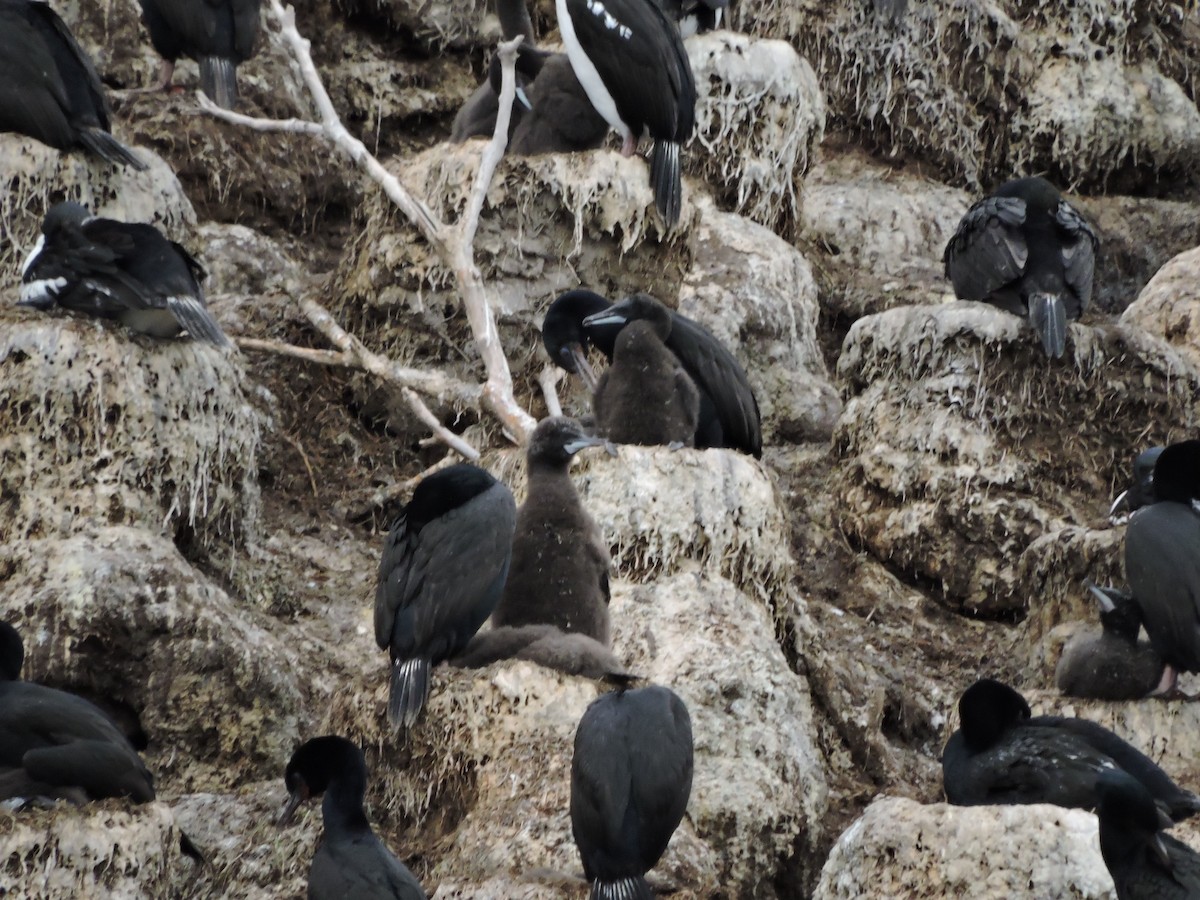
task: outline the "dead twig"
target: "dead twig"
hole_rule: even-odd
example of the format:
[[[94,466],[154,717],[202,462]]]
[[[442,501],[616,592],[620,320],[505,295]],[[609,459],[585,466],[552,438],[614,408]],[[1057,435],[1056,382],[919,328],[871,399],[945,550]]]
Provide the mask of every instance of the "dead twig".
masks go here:
[[[548,415],[553,416],[562,416],[563,412],[556,388],[561,370],[552,365],[546,365],[538,375],[537,381],[542,393],[544,401],[547,407]]]

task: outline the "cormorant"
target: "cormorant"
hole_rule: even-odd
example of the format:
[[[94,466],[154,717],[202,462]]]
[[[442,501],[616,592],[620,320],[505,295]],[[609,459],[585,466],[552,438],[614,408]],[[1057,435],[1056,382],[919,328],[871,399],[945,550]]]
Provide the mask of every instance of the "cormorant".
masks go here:
[[[1056,670],[1056,684],[1063,693],[1071,696],[1109,700],[1130,700],[1145,697],[1158,685],[1163,672],[1163,662],[1148,642],[1138,640],[1141,624],[1141,610],[1130,594],[1111,588],[1100,588],[1089,582],[1087,588],[1100,605],[1101,634],[1078,634],[1064,649]]]
[[[426,900],[425,892],[410,870],[381,842],[370,826],[362,806],[368,774],[362,750],[345,738],[330,735],[311,739],[295,751],[286,768],[285,781],[290,798],[279,820],[280,826],[288,824],[300,803],[324,793],[322,812],[324,835],[309,872],[308,900]]]
[[[236,68],[252,56],[260,22],[260,0],[139,0],[153,48],[164,59],[159,82],[154,89],[169,89],[177,59],[183,55],[199,63],[201,89],[216,105],[233,110],[238,100]]]
[[[690,794],[693,770],[693,743],[690,717],[683,701],[666,687],[653,686],[605,694],[593,702],[584,713],[576,732],[572,768],[570,809],[573,833],[591,889],[590,900],[652,900],[653,895],[643,876],[658,862],[685,813]]]
[[[1048,356],[1059,358],[1064,354],[1068,319],[1078,319],[1091,303],[1098,237],[1082,215],[1045,179],[1034,177],[1009,181],[996,190],[994,194],[974,204],[962,220],[944,252],[945,272],[960,300],[985,301],[1017,316],[1027,316]]]
[[[1142,619],[1151,644],[1167,665],[1158,694],[1175,694],[1178,672],[1200,672],[1200,512],[1194,504],[1200,497],[1200,440],[1189,440],[1166,447],[1157,458],[1152,477],[1153,501],[1133,514],[1126,529],[1125,568],[1131,591],[1142,612]]]
[[[521,659],[568,674],[590,678],[623,681],[632,678],[606,645],[585,634],[564,632],[554,625],[526,625],[485,629],[476,634],[464,651],[450,661],[451,665],[466,668],[480,668],[505,659]]]
[[[527,448],[527,497],[518,512],[512,543],[512,563],[503,595],[492,617],[493,628],[551,624],[564,632],[583,633],[607,647],[610,643],[608,548],[595,522],[584,508],[568,472],[572,456],[588,447],[605,445],[605,440],[586,434],[575,420],[555,416],[538,423]]]
[[[1115,524],[1124,524],[1127,520],[1128,515],[1144,506],[1155,502],[1153,479],[1154,468],[1165,447],[1155,446],[1139,453],[1133,462],[1133,480],[1129,488],[1119,494],[1110,507],[1110,520]]]
[[[525,88],[526,107],[512,133],[508,151],[513,154],[529,156],[551,153],[576,152],[599,148],[603,144],[608,133],[608,124],[594,109],[565,54],[546,54],[536,77]]]
[[[668,18],[676,23],[682,38],[686,39],[697,34],[715,30],[721,26],[723,16],[729,4],[729,0],[658,0]]]
[[[199,281],[206,276],[203,267],[179,244],[169,240],[152,225],[129,223],[92,216],[83,205],[69,201],[56,204],[47,212],[39,241],[23,265],[20,304],[44,310],[57,306],[68,310],[116,320],[136,331],[156,337],[172,337],[185,327],[191,336],[220,346],[229,346],[229,340],[207,310]]]
[[[967,806],[976,805],[1045,803],[1088,809],[1096,809],[1096,781],[1101,774],[1121,769],[1142,783],[1175,821],[1186,818],[1200,810],[1200,797],[1177,786],[1166,773],[1143,754],[1103,726],[1084,719],[1050,716],[1032,717],[1024,697],[1010,687],[992,679],[981,679],[965,691],[959,701],[960,729],[951,736],[942,756],[944,789],[950,803]]]
[[[93,64],[51,6],[39,0],[0,0],[0,130],[26,135],[63,152],[80,148],[109,162],[127,164],[144,171],[147,165],[111,135],[109,111],[100,80]]]
[[[467,464],[456,464],[426,477],[418,486],[385,540],[379,571],[375,605],[375,637],[380,648],[388,650],[391,661],[388,718],[393,725],[408,728],[416,721],[428,697],[431,667],[461,652],[492,612],[500,598],[509,569],[516,513],[512,492],[483,469]]]
[[[498,0],[496,5],[503,41],[509,41],[521,35],[524,40],[518,51],[516,70],[518,94],[514,99],[509,131],[510,139],[518,121],[528,107],[528,99],[522,96],[523,89],[536,77],[547,54],[535,47],[533,25],[524,0]],[[451,140],[456,144],[474,137],[491,137],[495,130],[502,79],[502,72],[498,54],[493,54],[488,71],[488,76],[477,88],[459,110],[452,125]]]
[[[694,129],[696,92],[691,67],[678,29],[655,0],[556,0],[557,19],[570,63],[596,111],[623,137],[622,154],[632,156],[644,131],[655,140],[651,163],[651,181],[657,208],[668,230],[676,224],[682,207],[680,148],[691,136]]]

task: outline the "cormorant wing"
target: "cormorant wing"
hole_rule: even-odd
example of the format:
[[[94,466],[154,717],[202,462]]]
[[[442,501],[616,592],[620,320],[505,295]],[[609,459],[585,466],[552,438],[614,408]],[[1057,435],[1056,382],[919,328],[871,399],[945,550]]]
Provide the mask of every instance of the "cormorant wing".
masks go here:
[[[28,3],[29,14],[39,16],[41,33],[52,53],[57,69],[57,79],[70,97],[68,108],[80,124],[97,126],[107,132],[110,128],[107,103],[97,70],[60,17],[51,9],[48,3]]]
[[[1127,575],[1132,591],[1143,611],[1143,623],[1154,647],[1167,662],[1190,671],[1200,671],[1200,516],[1191,508],[1180,503],[1158,502],[1137,512],[1127,525],[1125,558]]]
[[[309,897],[313,900],[426,900],[426,894],[417,879],[371,831],[354,835],[353,839],[326,840],[314,859],[309,876]]]
[[[958,299],[981,301],[1021,276],[1028,258],[1028,249],[1021,227],[1026,219],[1026,203],[1020,198],[991,196],[979,201],[972,206],[961,221],[955,234],[948,243],[944,254],[945,274],[952,281]]]
[[[667,17],[655,0],[566,0],[576,37],[615,102],[621,119],[627,123],[644,123],[653,135],[682,143],[690,136],[694,126],[695,88],[689,62],[676,26]]]
[[[666,699],[669,703],[669,721],[654,717],[652,734],[634,741],[630,751],[631,768],[634,775],[634,803],[640,815],[639,851],[643,862],[647,867],[653,866],[661,856],[686,809],[693,775],[693,744],[690,718],[682,701],[672,693]],[[657,696],[640,694],[637,701],[657,704],[664,701]]]
[[[1092,299],[1095,255],[1100,242],[1094,231],[1085,219],[1067,201],[1061,201],[1055,213],[1055,222],[1063,236],[1062,251],[1066,283],[1079,296],[1081,311],[1088,308]]]
[[[213,44],[218,32],[219,18],[222,8],[227,6],[229,0],[151,0],[158,13],[173,32],[183,38],[183,46],[193,47],[205,53],[209,53],[216,49]]]
[[[672,317],[672,328],[665,344],[674,352],[697,387],[711,398],[723,429],[725,445],[737,448],[758,458],[762,452],[761,419],[756,397],[744,370],[729,350],[705,328],[685,316],[675,313]]]
[[[55,38],[39,31],[39,27],[22,13],[32,13],[34,4],[25,4],[25,9],[0,5],[0,26],[5,32],[3,43],[6,55],[5,68],[10,77],[0,78],[0,109],[5,111],[0,126],[33,136],[48,144],[66,147],[73,143],[73,130],[68,122],[69,102],[68,93],[56,65],[48,65],[54,57],[50,44]]]
[[[245,60],[250,58],[253,53],[255,40],[258,32],[260,21],[260,0],[231,0],[233,20],[233,49],[238,60]]]
[[[588,708],[577,729],[572,769],[571,814],[574,836],[586,864],[597,848],[629,846],[634,835],[625,834],[626,818],[632,802],[633,776],[630,763],[628,723],[616,708],[619,701],[615,695],[607,695]]]
[[[155,796],[150,775],[135,752],[128,748],[97,740],[78,740],[30,750],[23,755],[23,767],[32,779],[56,786],[79,786],[93,799],[124,796],[139,802],[149,802]]]

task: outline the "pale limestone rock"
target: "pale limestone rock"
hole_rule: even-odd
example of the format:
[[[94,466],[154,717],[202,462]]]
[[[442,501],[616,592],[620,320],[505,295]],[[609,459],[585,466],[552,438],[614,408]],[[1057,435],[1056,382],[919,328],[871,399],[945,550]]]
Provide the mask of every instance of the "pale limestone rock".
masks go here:
[[[981,303],[956,303],[896,309],[856,321],[846,340],[838,368],[850,394],[834,438],[834,451],[841,460],[840,525],[879,558],[941,586],[950,605],[987,614],[1032,607],[1031,586],[1023,581],[1021,555],[1038,537],[1070,525],[1100,524],[1106,516],[1111,484],[1126,478],[1128,449],[1141,443],[1146,432],[1193,427],[1200,421],[1200,372],[1168,345],[1135,328],[1071,325],[1068,354],[1062,363],[1048,361],[1025,321]],[[1043,583],[1038,603],[1062,603],[1060,584]],[[1038,565],[1032,560],[1023,569],[1036,578]]]
[[[1122,323],[1141,328],[1170,343],[1195,366],[1200,367],[1200,246],[1178,255],[1165,264],[1150,281],[1134,303],[1127,308],[1121,318]]]
[[[685,277],[679,296],[679,311],[706,326],[741,361],[754,388],[763,419],[764,443],[827,439],[841,406],[818,345],[816,329],[820,308],[811,266],[801,253],[767,229],[740,216],[719,211],[706,200],[700,204],[701,217],[692,237],[692,267]]]
[[[922,805],[905,798],[886,797],[875,801],[837,840],[824,867],[813,900],[867,897],[888,900],[961,896],[984,900],[1014,900],[1018,898],[1100,898],[1116,900],[1113,885],[1100,853],[1097,820],[1091,813],[1046,805],[958,807],[947,804]]]

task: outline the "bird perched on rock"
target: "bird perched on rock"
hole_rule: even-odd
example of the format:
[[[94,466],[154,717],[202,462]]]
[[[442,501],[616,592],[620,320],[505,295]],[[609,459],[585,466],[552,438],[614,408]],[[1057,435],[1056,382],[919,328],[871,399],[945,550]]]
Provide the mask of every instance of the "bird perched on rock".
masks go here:
[[[77,804],[111,797],[125,797],[137,803],[155,800],[154,781],[133,746],[108,715],[83,698],[56,689],[18,680],[24,657],[24,645],[17,631],[7,622],[0,622],[0,799],[19,798],[50,801],[65,799]]]
[[[1056,684],[1063,693],[1071,696],[1110,700],[1130,700],[1145,697],[1158,685],[1163,672],[1163,661],[1147,641],[1139,641],[1141,626],[1141,610],[1130,594],[1111,588],[1100,588],[1088,582],[1088,590],[1100,605],[1101,634],[1080,634],[1067,644],[1056,669]]]
[[[572,675],[624,683],[632,678],[606,645],[585,634],[563,631],[554,625],[527,625],[513,627],[507,626],[483,630],[476,634],[464,651],[450,661],[452,665],[464,668],[480,668],[505,659],[520,659]]]
[[[709,331],[688,317],[668,309],[672,325],[664,343],[679,360],[700,393],[699,414],[694,444],[697,448],[724,447],[738,450],[759,458],[762,452],[761,418],[756,398],[745,371],[725,346]],[[584,345],[595,345],[612,360],[617,335],[631,321],[655,317],[664,306],[649,295],[637,294],[615,305],[589,291],[574,291],[559,297],[548,310],[543,327],[543,340],[552,360],[569,370],[568,361],[579,369]],[[594,306],[595,312],[584,312]]]
[[[658,211],[668,229],[677,223],[681,210],[681,145],[690,138],[694,129],[696,92],[690,64],[677,26],[664,13],[657,0],[556,0],[557,19],[570,63],[596,111],[623,137],[622,154],[632,156],[644,131],[655,140],[651,163],[651,182]]]
[[[624,323],[615,342],[611,365],[599,378],[593,397],[593,408],[598,432],[616,443],[693,447],[699,422],[700,396],[695,384],[678,358],[667,346],[673,323],[671,311],[650,298],[635,297],[638,313],[636,318],[627,318],[615,307],[590,317],[588,321],[599,326]]]
[[[514,101],[510,123],[509,137],[524,111],[528,108],[528,100],[522,100],[521,93],[536,75],[546,54],[535,47],[533,25],[524,0],[497,0],[496,8],[503,40],[507,42],[519,36],[525,38],[518,52],[516,70],[518,94]],[[495,129],[501,85],[501,68],[498,53],[490,61],[488,76],[477,88],[458,111],[452,125],[451,140],[457,144],[474,137],[491,137]]]
[[[1124,524],[1127,520],[1128,515],[1144,506],[1155,502],[1153,479],[1154,468],[1165,447],[1157,446],[1141,452],[1135,457],[1133,465],[1133,481],[1128,489],[1121,492],[1110,507],[1110,520],[1115,524]]]
[[[1097,784],[1099,833],[1102,856],[1114,882],[1119,900],[1194,900],[1200,896],[1200,854],[1185,844],[1161,832],[1173,824],[1156,805],[1153,798],[1137,780],[1120,771],[1102,775]]]
[[[67,310],[115,320],[136,331],[159,338],[175,336],[184,328],[195,339],[226,347],[230,342],[207,309],[199,281],[206,276],[203,267],[179,244],[169,240],[152,225],[129,223],[92,216],[83,205],[69,201],[56,204],[47,212],[39,241],[23,265],[20,304],[44,310],[57,306]]]
[[[1098,237],[1082,215],[1045,179],[1034,177],[1007,182],[986,198],[974,204],[961,221],[944,254],[945,272],[960,300],[985,301],[1015,315],[1027,317],[1040,338],[1047,355],[1058,359],[1064,354],[1068,319],[1078,319],[1091,303]]]
[[[960,728],[952,735],[943,752],[943,779],[947,800],[957,805],[1050,803],[1065,807],[1096,809],[1096,780],[1104,773],[1122,769],[1143,784],[1175,821],[1187,818],[1200,809],[1200,798],[1176,785],[1167,774],[1142,753],[1110,731],[1088,720],[1053,716],[1031,717],[1029,706],[1019,692],[993,679],[981,679],[965,691],[959,702]]]
[[[380,648],[387,649],[391,660],[388,717],[393,725],[408,728],[415,723],[428,697],[431,667],[461,652],[496,607],[508,576],[516,514],[515,502],[510,490],[484,470],[469,464],[456,464],[424,478],[386,537],[380,565],[374,611],[375,635]]]
[[[0,0],[0,130],[26,135],[63,152],[80,149],[112,163],[127,164],[141,171],[147,166],[111,135],[109,110],[97,71],[59,16],[42,0]]]
[[[511,135],[509,152],[515,155],[531,156],[552,153],[579,152],[602,147],[608,132],[608,124],[592,106],[566,55],[546,53],[543,57],[535,76],[524,87],[523,111]]]
[[[1170,445],[1160,453],[1154,465],[1152,480],[1153,502],[1132,514],[1126,532],[1125,555],[1126,576],[1139,609],[1151,644],[1166,664],[1163,680],[1155,694],[1175,694],[1178,672],[1200,672],[1200,511],[1195,504],[1200,500],[1200,440],[1190,440]]]
[[[286,767],[285,782],[290,797],[278,823],[282,826],[288,824],[300,804],[322,794],[323,839],[309,869],[308,900],[426,900],[425,892],[410,870],[382,843],[372,829],[363,810],[363,802],[368,774],[363,753],[356,745],[339,736],[324,736],[309,740],[296,750]]]
[[[597,525],[584,508],[568,472],[573,455],[588,447],[605,445],[602,439],[586,434],[577,421],[555,416],[538,423],[527,448],[527,497],[518,512],[512,543],[512,563],[503,595],[492,617],[493,628],[551,624],[564,632],[585,634],[607,647],[610,643],[609,590],[609,551]]]
[[[693,773],[693,743],[690,717],[683,701],[666,687],[653,686],[606,694],[593,701],[583,715],[576,732],[572,765],[570,810],[573,834],[591,890],[590,900],[651,900],[653,895],[644,877],[662,856],[688,805]]]
[[[170,88],[176,62],[181,55],[196,60],[199,65],[201,90],[216,104],[227,109],[234,109],[238,99],[236,68],[252,56],[260,22],[260,0],[139,0],[153,47],[163,60],[159,82],[151,90],[166,90]]]

